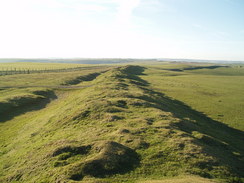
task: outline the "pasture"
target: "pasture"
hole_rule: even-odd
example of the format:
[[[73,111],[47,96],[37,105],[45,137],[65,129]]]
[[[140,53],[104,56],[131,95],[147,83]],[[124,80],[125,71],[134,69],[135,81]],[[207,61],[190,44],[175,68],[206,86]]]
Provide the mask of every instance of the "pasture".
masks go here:
[[[243,129],[243,67],[232,65],[225,67],[212,67],[217,65],[207,64],[157,62],[151,63],[145,62],[134,65],[103,65],[85,66],[83,70],[60,72],[40,73],[26,74],[17,74],[0,76],[0,134],[0,182],[7,182],[115,182],[198,182],[243,182],[243,140],[244,136]]]
[[[164,70],[169,68],[169,66],[160,65],[156,67],[152,67],[148,66],[148,69],[145,70],[145,74],[141,77],[151,83],[152,86],[168,96],[181,101],[192,107],[194,109],[201,112],[218,121],[225,123],[232,127],[242,130],[244,130],[244,118],[243,114],[244,108],[244,99],[243,95],[244,91],[244,67],[236,65],[231,65],[227,68],[205,69],[187,70],[182,72],[178,71],[174,71]],[[174,69],[179,69],[183,67],[182,65],[176,66],[175,65]],[[171,64],[170,68],[173,66]]]

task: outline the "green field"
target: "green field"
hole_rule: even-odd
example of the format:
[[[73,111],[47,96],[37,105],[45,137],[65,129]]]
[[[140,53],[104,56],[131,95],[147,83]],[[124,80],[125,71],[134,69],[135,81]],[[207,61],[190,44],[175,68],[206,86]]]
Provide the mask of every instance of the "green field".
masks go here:
[[[10,75],[21,74],[33,74],[38,73],[36,74],[50,73],[73,72],[77,71],[81,71],[86,72],[86,70],[96,69],[100,69],[103,67],[101,66],[97,67],[99,66],[88,64],[76,64],[56,63],[37,63],[39,62],[31,63],[31,64],[27,62],[18,62],[14,63],[0,63],[0,76]],[[49,77],[53,77],[51,76],[46,76]],[[106,67],[105,65],[104,68]]]
[[[16,68],[17,69],[32,69],[36,70],[49,69],[63,69],[79,67],[84,67],[88,66],[92,67],[94,65],[82,64],[76,64],[58,63],[41,63],[35,62],[37,63],[21,62],[16,62],[12,63],[0,63],[0,69],[3,70],[9,69],[8,70]]]
[[[223,65],[229,67],[221,67],[211,64],[193,63],[147,62],[136,65],[105,65],[83,66],[82,70],[59,72],[55,69],[50,73],[16,74],[0,76],[0,182],[91,182],[95,183],[124,182],[153,183],[164,182],[168,183],[207,182],[220,182],[235,183],[244,181],[244,163],[243,159],[244,147],[244,117],[243,113],[244,105],[244,65]],[[41,68],[40,64],[25,63],[30,69]],[[57,64],[52,65],[44,64],[50,68],[60,68],[64,66]],[[66,64],[64,68],[72,68],[72,64]]]
[[[173,71],[168,71],[162,70],[169,67],[162,65],[163,66],[153,67],[148,66],[145,72],[145,76],[142,76],[142,78],[148,81],[151,85],[151,86],[170,97],[181,101],[190,106],[194,109],[205,114],[211,118],[229,125],[230,126],[244,131],[244,117],[243,113],[244,109],[244,99],[243,95],[244,91],[244,67],[232,66],[228,68],[206,69],[201,69],[181,72]],[[175,68],[182,68],[182,64],[178,66],[175,66]]]

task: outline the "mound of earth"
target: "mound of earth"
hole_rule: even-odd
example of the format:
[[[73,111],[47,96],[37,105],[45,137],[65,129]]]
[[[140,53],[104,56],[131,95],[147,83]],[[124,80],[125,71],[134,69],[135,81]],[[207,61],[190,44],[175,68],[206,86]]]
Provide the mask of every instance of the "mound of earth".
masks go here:
[[[77,180],[81,180],[84,176],[103,177],[107,175],[110,175],[120,173],[124,173],[132,169],[138,165],[139,161],[139,157],[136,152],[128,147],[125,146],[116,142],[110,141],[105,141],[97,143],[93,146],[93,150],[97,152],[96,153],[95,157],[91,158],[91,159],[81,163],[78,165],[74,167],[72,167],[72,174],[69,179]]]

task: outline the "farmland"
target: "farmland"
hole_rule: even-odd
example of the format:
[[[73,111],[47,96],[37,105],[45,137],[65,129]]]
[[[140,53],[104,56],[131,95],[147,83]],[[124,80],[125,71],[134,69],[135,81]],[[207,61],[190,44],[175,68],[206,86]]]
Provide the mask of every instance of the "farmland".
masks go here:
[[[145,63],[95,65],[31,63],[14,63],[0,64],[0,68],[11,68],[31,70],[48,70],[48,72],[37,72],[21,74],[16,73],[0,76],[0,148],[0,182],[139,182],[144,183],[169,182],[243,182],[244,128],[243,124],[244,118],[243,112],[244,106],[244,67],[240,65],[219,65],[196,63],[144,62]]]
[[[0,66],[0,76],[3,75],[25,74],[44,73],[54,73],[67,72],[82,71],[86,71],[88,69],[94,68],[94,70],[97,66],[85,64],[64,64],[66,63],[61,64],[49,63],[50,64],[42,63],[34,63],[30,64],[27,62],[21,62],[19,63],[1,63]]]

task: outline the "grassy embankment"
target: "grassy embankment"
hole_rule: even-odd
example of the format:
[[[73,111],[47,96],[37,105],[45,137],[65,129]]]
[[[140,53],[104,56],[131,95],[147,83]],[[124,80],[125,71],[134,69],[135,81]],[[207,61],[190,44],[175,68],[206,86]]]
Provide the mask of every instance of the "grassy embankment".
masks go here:
[[[84,81],[88,81],[92,80],[97,77],[101,73],[106,71],[110,67],[106,66],[97,67],[86,65],[79,65],[79,67],[83,66],[84,70],[80,71],[70,72],[64,72],[60,73],[55,71],[58,68],[72,68],[74,64],[42,64],[36,63],[27,65],[26,63],[10,63],[5,64],[0,64],[0,67],[6,67],[10,68],[11,65],[19,69],[23,67],[24,68],[28,66],[28,68],[35,68],[36,70],[43,69],[44,66],[49,68],[53,68],[54,72],[48,73],[21,74],[16,74],[10,75],[0,76],[0,113],[1,117],[0,121],[3,121],[7,119],[10,119],[14,116],[22,113],[31,109],[28,107],[41,102],[43,104],[41,108],[45,107],[46,103],[49,103],[51,98],[51,100],[56,98],[55,94],[53,89],[58,88],[69,88],[73,86],[71,85],[82,83],[79,85],[74,86],[77,87],[88,87],[84,85]],[[33,110],[39,109],[41,107],[34,107]]]
[[[74,181],[93,182],[100,180],[100,182],[158,182],[163,180],[167,182],[189,182],[193,180],[197,182],[211,182],[210,177],[225,182],[238,182],[243,175],[243,163],[242,159],[243,149],[243,132],[236,130],[214,120],[188,106],[180,101],[168,97],[153,88],[155,83],[149,81],[158,74],[143,75],[141,74],[155,71],[137,66],[130,66],[111,70],[102,74],[92,81],[86,83],[91,87],[67,90],[63,89],[52,90],[56,99],[38,111],[30,111],[1,123],[1,160],[0,175],[3,181],[12,182],[16,181],[33,182],[70,182]],[[205,178],[200,178],[192,175],[197,175]]]

